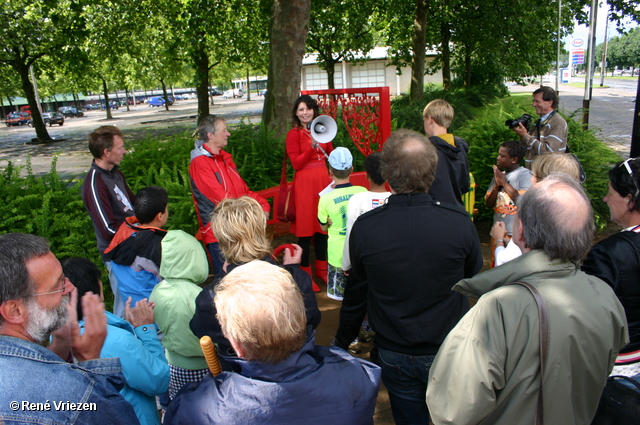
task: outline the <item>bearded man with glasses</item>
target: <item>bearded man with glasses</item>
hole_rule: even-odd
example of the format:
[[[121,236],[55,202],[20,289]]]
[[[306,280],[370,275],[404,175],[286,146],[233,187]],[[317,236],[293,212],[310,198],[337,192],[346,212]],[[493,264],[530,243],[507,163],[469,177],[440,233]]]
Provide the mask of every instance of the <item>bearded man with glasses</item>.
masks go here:
[[[61,265],[49,248],[47,241],[41,237],[18,233],[0,235],[0,371],[0,423],[55,423],[62,424],[85,423],[116,424],[139,424],[133,409],[117,392],[124,384],[119,358],[100,359],[99,355],[106,335],[106,322],[104,307],[97,295],[87,294],[81,299],[85,313],[85,331],[81,336],[75,314],[77,298],[73,285],[64,276]],[[51,333],[56,333],[54,341],[48,348],[42,347]],[[75,363],[67,363],[70,352]]]

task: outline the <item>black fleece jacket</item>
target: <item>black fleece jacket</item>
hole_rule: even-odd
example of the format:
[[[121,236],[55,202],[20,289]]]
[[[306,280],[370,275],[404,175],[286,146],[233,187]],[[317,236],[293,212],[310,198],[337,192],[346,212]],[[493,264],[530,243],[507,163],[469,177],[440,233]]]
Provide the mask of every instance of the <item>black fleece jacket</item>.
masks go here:
[[[445,337],[470,307],[465,296],[450,289],[461,279],[472,276],[479,271],[483,263],[478,235],[468,215],[456,207],[441,203],[426,193],[392,194],[385,205],[360,216],[353,226],[349,243],[353,278],[346,284],[336,344],[345,348],[352,341],[367,310],[370,323],[376,333],[376,342],[381,348],[409,355],[435,355]]]

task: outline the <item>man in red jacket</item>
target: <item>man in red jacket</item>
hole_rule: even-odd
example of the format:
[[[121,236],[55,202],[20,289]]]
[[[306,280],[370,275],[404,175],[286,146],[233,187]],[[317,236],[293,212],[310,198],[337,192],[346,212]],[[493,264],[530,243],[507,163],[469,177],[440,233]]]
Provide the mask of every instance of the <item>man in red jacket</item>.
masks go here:
[[[191,161],[189,169],[189,173],[193,197],[200,228],[196,238],[204,242],[210,255],[215,275],[219,273],[224,263],[217,240],[210,227],[211,214],[218,203],[225,198],[238,198],[242,196],[250,196],[258,201],[268,216],[270,207],[266,200],[254,192],[250,191],[247,185],[238,172],[231,155],[222,149],[227,145],[230,134],[227,129],[226,120],[220,116],[209,115],[202,119],[198,128],[200,139],[195,142],[195,148],[191,152]]]

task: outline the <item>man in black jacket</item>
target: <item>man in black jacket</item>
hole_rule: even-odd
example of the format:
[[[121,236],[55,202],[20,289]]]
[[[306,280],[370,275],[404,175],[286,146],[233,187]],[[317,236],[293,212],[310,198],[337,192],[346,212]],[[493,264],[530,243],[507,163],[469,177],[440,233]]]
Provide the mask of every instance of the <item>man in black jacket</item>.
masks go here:
[[[120,226],[126,218],[135,215],[133,205],[135,198],[127,184],[125,177],[118,168],[126,152],[123,139],[124,135],[120,129],[114,126],[101,126],[89,135],[89,148],[94,158],[90,169],[84,181],[82,191],[82,198],[87,211],[91,218],[97,238],[97,245],[105,265],[109,272],[110,285],[114,295],[114,314],[120,317],[124,317],[124,302],[121,298],[117,285],[117,280],[111,269],[111,261],[105,258],[104,252]]]
[[[335,343],[345,349],[357,335],[364,316],[368,310],[370,324],[375,330],[383,381],[389,392],[393,415],[397,424],[429,424],[429,417],[425,396],[429,368],[443,340],[470,307],[465,296],[451,291],[452,286],[460,279],[473,276],[483,265],[477,233],[466,212],[455,206],[439,202],[428,193],[436,172],[438,157],[437,149],[423,136],[413,131],[401,130],[393,133],[387,141],[382,152],[382,173],[393,191],[386,204],[360,216],[353,226],[349,242],[354,278],[347,283]]]

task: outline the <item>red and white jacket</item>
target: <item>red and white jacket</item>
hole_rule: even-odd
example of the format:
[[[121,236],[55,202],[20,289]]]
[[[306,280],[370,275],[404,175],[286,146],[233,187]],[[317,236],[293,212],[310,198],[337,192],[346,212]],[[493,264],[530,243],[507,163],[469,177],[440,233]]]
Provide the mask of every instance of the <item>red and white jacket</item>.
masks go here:
[[[206,244],[218,242],[210,227],[210,216],[214,209],[221,200],[228,198],[238,198],[242,196],[250,196],[259,202],[265,212],[270,212],[270,206],[266,200],[254,192],[249,190],[248,186],[239,174],[231,155],[222,149],[218,154],[212,153],[202,140],[196,140],[195,149],[191,151],[191,158],[189,173],[193,199],[200,228],[196,238]]]

